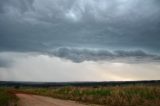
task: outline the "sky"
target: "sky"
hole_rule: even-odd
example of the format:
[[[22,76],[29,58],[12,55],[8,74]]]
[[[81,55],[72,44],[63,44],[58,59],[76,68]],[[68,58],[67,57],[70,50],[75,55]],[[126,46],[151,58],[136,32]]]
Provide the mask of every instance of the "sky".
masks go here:
[[[55,82],[78,81],[108,81],[153,80],[160,80],[160,0],[0,0],[0,81],[34,81]]]

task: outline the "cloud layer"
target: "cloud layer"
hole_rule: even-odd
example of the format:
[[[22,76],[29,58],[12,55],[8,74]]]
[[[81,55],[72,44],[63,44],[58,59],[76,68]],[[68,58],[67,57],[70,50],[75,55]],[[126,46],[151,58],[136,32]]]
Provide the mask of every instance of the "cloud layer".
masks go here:
[[[141,48],[147,51],[159,52],[160,43],[159,42],[160,38],[159,33],[160,35],[160,4],[159,0],[102,0],[100,1],[94,0],[44,0],[9,0],[1,0],[0,3],[0,51],[11,51],[20,52],[24,51],[27,52],[31,51],[36,52],[47,52],[51,49],[62,47],[80,47],[114,49],[121,49],[136,48],[134,49]]]
[[[96,62],[109,62],[114,63],[118,62],[123,63],[137,64],[142,63],[159,63],[160,61],[160,55],[151,53],[141,50],[118,50],[112,51],[104,49],[82,48],[76,48],[64,47],[62,48],[58,48],[51,50],[47,52],[28,52],[24,54],[23,53],[11,52],[6,52],[0,53],[0,68],[8,68],[14,65],[15,61],[17,61],[17,58],[15,57],[25,57],[27,58],[31,56],[43,55],[53,57],[57,57],[63,59],[72,61],[74,63],[82,63],[86,61],[89,62],[89,61]]]
[[[160,52],[160,41],[160,4],[159,0],[103,0],[99,1],[95,0],[47,0],[6,0],[0,0],[0,52],[37,52],[41,54],[45,54],[52,55],[62,58],[68,59],[76,63],[80,62],[89,61],[111,61],[134,62],[152,62],[160,60],[160,56],[158,55]],[[0,58],[0,67],[7,67],[10,60],[5,60],[4,58]]]
[[[59,48],[55,50],[54,49],[51,53],[50,51],[50,55],[53,55],[62,58],[71,60],[71,61],[79,63],[79,62],[88,61],[106,61],[123,62],[131,62],[135,63],[142,62],[159,62],[160,60],[160,56],[155,54],[148,53],[144,51],[140,50],[127,50],[129,51],[121,50],[112,51],[104,50],[91,49],[73,48]]]

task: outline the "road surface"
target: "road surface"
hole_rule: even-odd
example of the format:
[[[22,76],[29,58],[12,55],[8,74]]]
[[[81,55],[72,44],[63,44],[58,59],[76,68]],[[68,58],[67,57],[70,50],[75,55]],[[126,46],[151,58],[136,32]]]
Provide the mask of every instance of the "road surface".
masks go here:
[[[17,95],[19,99],[18,106],[89,106],[84,104],[80,104],[78,103],[73,101],[65,100],[56,99],[48,97],[35,95],[27,94],[15,94]]]

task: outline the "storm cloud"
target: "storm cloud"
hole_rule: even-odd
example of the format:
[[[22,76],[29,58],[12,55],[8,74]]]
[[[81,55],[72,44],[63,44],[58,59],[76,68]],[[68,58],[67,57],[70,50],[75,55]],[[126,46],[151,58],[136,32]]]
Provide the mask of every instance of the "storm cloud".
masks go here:
[[[140,49],[144,49],[147,51],[151,51],[159,53],[160,42],[159,44],[160,36],[159,37],[160,32],[160,4],[159,0],[111,0],[103,0],[99,1],[95,0],[53,0],[45,0],[47,1],[39,0],[1,0],[0,7],[0,51],[11,51],[20,52],[24,51],[26,52],[30,51],[37,52],[47,52],[51,49],[62,47],[80,47],[93,48],[116,49],[123,49],[125,50],[129,48]]]
[[[155,54],[151,54],[141,50],[132,50],[126,51],[122,50],[114,51],[102,50],[90,49],[86,49],[78,48],[80,49],[72,48],[59,48],[50,53],[50,55],[53,55],[62,58],[71,60],[71,61],[79,63],[79,62],[88,61],[104,61],[121,62],[130,62],[134,63],[143,62],[159,62],[160,60],[160,56]]]

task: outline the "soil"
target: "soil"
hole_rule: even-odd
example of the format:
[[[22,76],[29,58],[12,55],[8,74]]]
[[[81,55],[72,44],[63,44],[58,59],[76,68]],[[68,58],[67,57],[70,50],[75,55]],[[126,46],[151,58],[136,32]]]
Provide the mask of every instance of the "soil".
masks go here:
[[[35,95],[29,94],[23,94],[19,93],[15,95],[19,98],[18,105],[19,106],[88,106],[90,105],[81,104],[77,102],[68,100],[62,100],[48,97]]]

